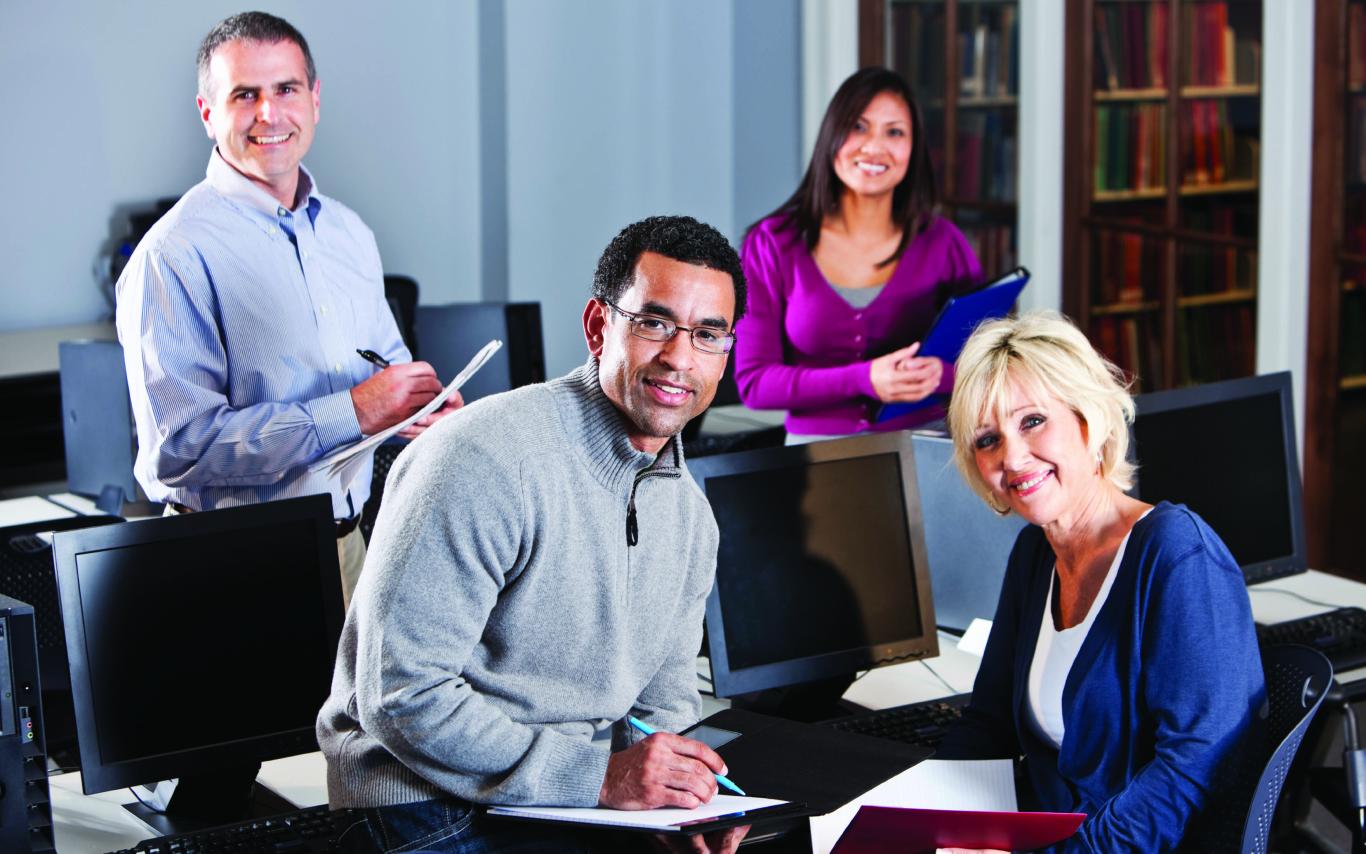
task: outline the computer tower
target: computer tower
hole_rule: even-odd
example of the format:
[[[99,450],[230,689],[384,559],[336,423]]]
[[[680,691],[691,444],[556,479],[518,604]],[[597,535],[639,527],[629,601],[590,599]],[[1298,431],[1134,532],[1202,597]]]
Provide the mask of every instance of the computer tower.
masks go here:
[[[121,345],[115,341],[80,340],[61,342],[59,346],[60,378],[68,491],[98,499],[102,511],[119,514],[123,502],[146,502],[146,497],[135,480],[133,468],[137,450],[136,428],[133,419]]]
[[[545,362],[539,302],[485,303],[458,303],[436,306],[418,306],[416,316],[416,332],[419,348],[416,357],[433,365],[442,382],[449,382],[490,339],[501,339],[504,345],[462,388],[461,393],[467,403],[492,394],[545,380]]]
[[[47,852],[56,851],[47,778],[45,739],[41,709],[41,690],[33,609],[28,604],[0,595],[0,852]]]

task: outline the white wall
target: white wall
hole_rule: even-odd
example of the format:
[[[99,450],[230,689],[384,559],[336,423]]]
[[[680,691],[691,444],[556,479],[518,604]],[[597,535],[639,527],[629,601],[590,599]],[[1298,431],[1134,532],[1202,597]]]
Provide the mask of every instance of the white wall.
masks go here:
[[[578,321],[598,255],[621,226],[649,214],[686,213],[712,223],[737,242],[743,226],[782,201],[800,178],[800,0],[666,2],[655,0],[412,0],[388,5],[352,0],[261,0],[252,6],[287,18],[308,37],[322,80],[322,120],[307,162],[323,190],[357,210],[375,232],[387,271],[416,277],[424,304],[492,299],[541,300],[551,375],[577,365],[585,355]],[[127,233],[126,210],[178,195],[201,179],[211,146],[195,112],[195,48],[211,24],[243,8],[238,0],[98,2],[94,0],[0,0],[0,76],[11,81],[6,134],[0,134],[0,331],[80,323],[111,315],[96,267],[106,268],[111,242]]]
[[[174,2],[167,0],[121,3],[8,0],[0,5],[0,77],[12,81],[6,98],[7,132],[0,135],[0,258],[0,331],[88,321],[111,312],[94,269],[106,263],[109,242],[127,231],[122,212],[164,196],[177,196],[202,177],[210,146],[196,115],[194,55],[198,42],[214,22],[243,8],[239,2]],[[479,298],[479,241],[474,4],[413,0],[391,6],[353,0],[264,2],[254,6],[286,17],[309,38],[322,82],[322,119],[308,163],[322,190],[356,208],[374,229],[388,268],[417,277],[429,302]]]
[[[587,299],[597,258],[614,235],[628,223],[653,214],[687,214],[714,225],[736,242],[748,220],[778,205],[798,181],[798,55],[781,47],[796,37],[797,5],[789,0],[758,0],[740,16],[728,0],[675,3],[608,0],[568,4],[559,0],[519,0],[507,3],[507,135],[509,297],[541,300],[548,372],[552,375],[582,362],[586,355],[579,319]],[[773,88],[758,92],[736,76],[737,54],[746,51],[766,54],[790,67],[769,77]],[[752,110],[760,110],[772,124],[765,133],[752,125]],[[740,176],[750,162],[765,164]],[[773,26],[760,25],[766,15],[774,17]]]

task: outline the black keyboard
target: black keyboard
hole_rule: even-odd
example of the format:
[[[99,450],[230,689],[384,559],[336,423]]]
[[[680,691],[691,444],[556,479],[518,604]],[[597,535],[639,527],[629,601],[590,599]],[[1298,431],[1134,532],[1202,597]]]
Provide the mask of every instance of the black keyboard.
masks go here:
[[[822,725],[841,730],[904,743],[936,748],[948,730],[959,719],[972,694],[962,694],[941,699],[911,704],[824,721]]]
[[[360,819],[361,812],[357,810],[330,811],[326,804],[268,818],[255,819],[196,832],[147,840],[116,854],[213,854],[217,852],[238,852],[248,854],[322,854],[336,851],[338,838],[343,831]]]
[[[1329,658],[1335,671],[1339,673],[1366,665],[1366,610],[1355,607],[1345,607],[1324,613],[1289,621],[1268,625],[1258,625],[1256,629],[1259,643],[1264,646],[1286,644],[1296,644],[1315,648]]]

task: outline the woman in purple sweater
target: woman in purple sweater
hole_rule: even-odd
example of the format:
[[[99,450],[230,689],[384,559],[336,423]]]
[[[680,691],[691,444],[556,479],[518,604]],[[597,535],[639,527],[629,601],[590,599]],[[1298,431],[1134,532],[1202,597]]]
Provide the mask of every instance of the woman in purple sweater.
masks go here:
[[[914,402],[952,389],[953,369],[935,357],[918,357],[915,351],[939,308],[949,297],[976,287],[982,279],[978,261],[959,230],[935,214],[936,192],[920,112],[904,79],[886,68],[864,68],[846,80],[834,96],[823,119],[811,162],[797,191],[776,211],[750,228],[742,247],[742,260],[750,289],[747,316],[737,325],[736,378],[742,400],[753,409],[787,409],[786,426],[792,441],[862,432],[903,429],[944,415],[937,405],[877,425],[873,420],[883,402]]]

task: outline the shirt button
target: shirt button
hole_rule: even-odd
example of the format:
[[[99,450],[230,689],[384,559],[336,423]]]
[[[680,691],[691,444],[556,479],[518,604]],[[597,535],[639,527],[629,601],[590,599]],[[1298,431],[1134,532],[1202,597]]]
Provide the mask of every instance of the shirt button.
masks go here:
[[[861,320],[862,316],[862,312],[856,312],[854,316],[855,320]]]
[[[339,374],[341,373],[342,367],[339,362],[338,363],[334,365],[334,371]]]
[[[854,340],[858,342],[860,342],[863,340],[863,336],[861,334],[857,334]]]
[[[869,426],[869,422],[865,419],[861,419],[858,423],[859,429],[865,429]]]
[[[287,215],[288,211],[283,207],[279,207],[277,212],[279,216],[283,217]]]
[[[320,305],[319,310],[322,315],[326,315],[328,310],[326,305]]]

